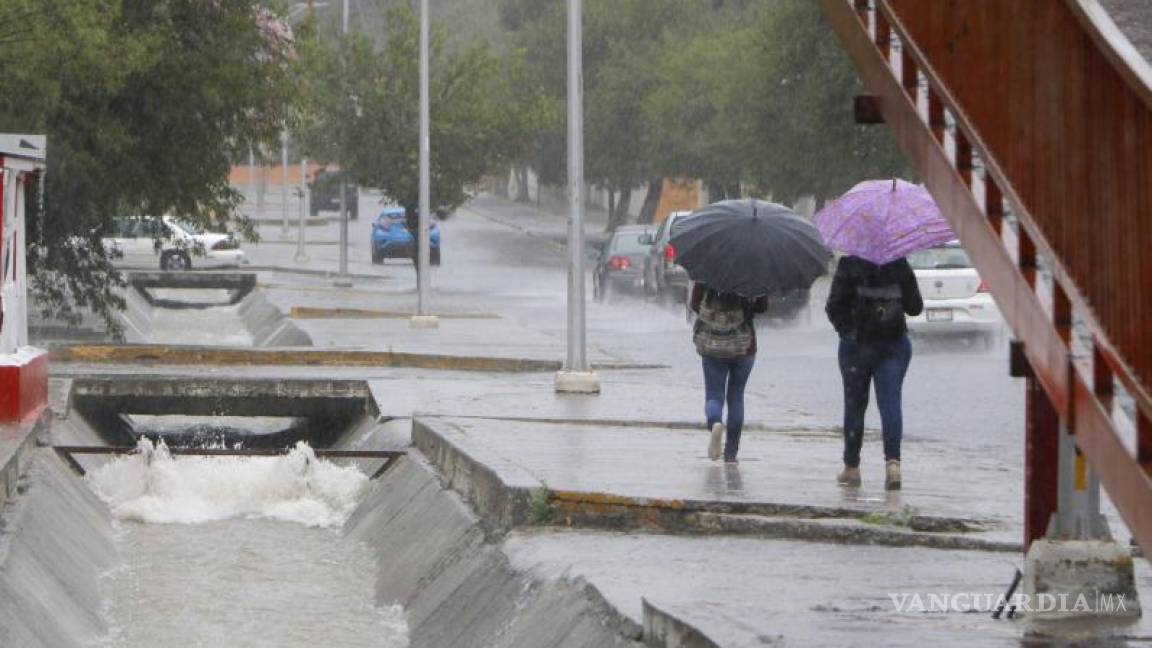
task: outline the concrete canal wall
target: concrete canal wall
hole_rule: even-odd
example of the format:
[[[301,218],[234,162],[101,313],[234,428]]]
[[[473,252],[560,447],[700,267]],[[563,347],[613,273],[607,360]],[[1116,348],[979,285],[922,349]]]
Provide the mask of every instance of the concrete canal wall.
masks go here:
[[[344,526],[345,534],[368,545],[377,555],[376,600],[381,605],[398,603],[406,608],[412,648],[523,647],[596,648],[639,645],[642,627],[610,606],[595,588],[580,580],[538,577],[512,568],[502,548],[500,531],[487,527],[457,495],[443,485],[436,471],[415,451],[378,479]],[[84,646],[108,632],[102,613],[100,575],[120,564],[108,508],[49,447],[33,447],[24,454],[15,494],[0,512],[0,646],[63,648]],[[377,421],[371,407],[350,421],[332,447],[348,449],[395,447],[409,444],[410,420]],[[103,445],[105,440],[65,403],[56,405],[56,421],[41,437],[50,444]],[[76,457],[86,469],[92,469],[102,458]]]

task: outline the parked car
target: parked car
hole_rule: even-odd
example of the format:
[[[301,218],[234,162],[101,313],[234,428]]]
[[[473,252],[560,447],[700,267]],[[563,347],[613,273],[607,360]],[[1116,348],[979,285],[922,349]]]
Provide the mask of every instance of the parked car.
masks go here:
[[[946,245],[914,253],[907,257],[916,277],[924,302],[924,312],[908,319],[909,330],[915,334],[981,335],[989,347],[995,344],[1003,333],[1003,323],[1000,312],[988,289],[958,241]]]
[[[322,171],[318,173],[310,184],[310,200],[309,207],[311,216],[317,216],[321,210],[339,212],[341,207],[341,179],[345,177],[340,171]],[[349,220],[358,220],[359,186],[349,181],[347,185],[348,213]]]
[[[630,292],[642,295],[644,290],[643,264],[650,246],[650,229],[646,226],[623,226],[618,228],[608,240],[602,244],[602,251],[593,273],[593,298],[601,302],[610,296]]]
[[[373,223],[371,242],[371,257],[373,263],[380,264],[387,258],[411,258],[415,264],[417,252],[415,236],[411,232],[408,227],[405,209],[400,207],[390,207],[384,209]],[[441,263],[440,241],[441,237],[437,219],[433,218],[429,226],[430,264],[437,266]]]
[[[676,220],[692,213],[687,211],[675,211],[670,213],[660,225],[654,236],[649,236],[644,240],[649,247],[643,263],[643,275],[645,292],[650,297],[663,299],[667,301],[686,302],[689,288],[689,277],[683,267],[676,263],[676,252],[673,246],[669,244],[671,229]]]
[[[767,309],[761,317],[770,321],[785,323],[795,322],[800,316],[808,313],[808,307],[810,299],[810,289],[794,289],[789,291],[773,293],[767,296]]]
[[[103,245],[113,259],[127,265],[150,265],[158,261],[161,270],[178,271],[192,269],[193,265],[200,267],[215,267],[238,266],[246,262],[245,254],[232,234],[209,232],[190,222],[169,215],[158,218],[146,217],[120,217],[113,219],[112,231],[103,238]]]

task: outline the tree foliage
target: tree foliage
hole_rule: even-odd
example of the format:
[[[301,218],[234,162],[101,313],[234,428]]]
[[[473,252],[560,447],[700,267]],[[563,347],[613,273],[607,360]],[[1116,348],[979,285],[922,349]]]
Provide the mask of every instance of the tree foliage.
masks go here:
[[[419,108],[418,59],[419,33],[417,18],[407,6],[390,11],[380,47],[358,31],[341,38],[317,38],[309,42],[302,52],[305,144],[310,154],[321,160],[340,164],[358,183],[380,189],[386,197],[407,208],[409,215],[415,214],[418,206]],[[448,48],[444,32],[436,29],[430,45],[431,206],[444,217],[468,199],[470,186],[490,170],[507,167],[513,153],[523,152],[539,107],[513,91],[517,65],[502,66],[486,45],[478,44]]]
[[[775,0],[767,3],[744,0],[587,0],[584,11],[585,159],[587,181],[613,191],[626,191],[655,176],[702,178],[715,198],[754,193],[789,202],[804,194],[822,198],[839,193],[861,178],[909,173],[884,129],[854,125],[851,113],[852,97],[861,90],[859,80],[815,3],[808,0]],[[536,65],[537,86],[561,105],[565,96],[564,10],[560,3],[541,3],[530,0],[501,0],[501,22]],[[550,182],[563,181],[563,120],[543,131],[535,149],[541,154],[525,158]]]
[[[202,224],[218,224],[233,217],[239,196],[227,183],[231,161],[251,145],[271,140],[285,119],[291,46],[271,16],[244,0],[5,0],[0,6],[0,35],[5,54],[0,63],[0,131],[45,133],[48,137],[48,166],[42,211],[29,217],[29,268],[34,299],[44,314],[74,321],[85,308],[103,316],[112,330],[119,330],[111,313],[121,304],[114,288],[122,282],[107,260],[100,238],[116,215],[137,214],[157,217],[169,212]]]

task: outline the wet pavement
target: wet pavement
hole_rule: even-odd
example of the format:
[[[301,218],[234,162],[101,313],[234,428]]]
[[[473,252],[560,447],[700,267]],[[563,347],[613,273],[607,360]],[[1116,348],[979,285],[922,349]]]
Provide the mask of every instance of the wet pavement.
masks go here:
[[[835,483],[840,451],[839,439],[830,432],[794,430],[748,431],[742,440],[739,464],[708,461],[706,449],[708,435],[701,429],[676,429],[642,426],[580,425],[483,419],[429,419],[440,436],[515,484],[520,475],[528,475],[551,490],[609,494],[635,498],[751,503],[855,510],[868,513],[887,512],[971,520],[989,528],[979,536],[1001,542],[1019,541],[1022,531],[1018,519],[1019,497],[989,499],[956,497],[956,492],[979,492],[984,484],[1017,481],[1021,476],[1009,474],[1001,463],[981,453],[942,452],[937,448],[913,446],[920,460],[909,466],[904,475],[905,491],[884,491],[880,458],[862,463],[864,480],[860,488],[842,488]]]
[[[839,464],[840,382],[835,358],[836,338],[821,311],[826,282],[816,284],[811,305],[796,324],[760,326],[760,353],[746,395],[748,426],[735,472],[707,460],[702,422],[702,377],[682,308],[629,299],[587,306],[588,336],[592,361],[660,365],[653,369],[601,370],[601,396],[555,395],[552,373],[476,373],[378,367],[159,367],[57,364],[52,372],[59,376],[100,373],[359,378],[367,379],[385,418],[432,415],[449,424],[454,440],[476,457],[548,488],[647,497],[786,503],[959,517],[989,522],[986,538],[1019,542],[1022,504],[1023,382],[1007,375],[1007,351],[961,341],[918,340],[905,389],[905,489],[896,495],[882,491],[877,413],[869,412],[862,489],[846,491],[833,483]],[[887,595],[892,590],[1002,592],[1020,559],[1015,554],[856,546],[742,538],[694,538],[633,534],[547,532],[514,535],[507,545],[515,560],[539,569],[586,575],[615,602],[635,612],[642,594],[689,617],[726,645],[817,644],[966,645],[978,631],[981,643],[1017,643],[1024,629],[1019,623],[990,624],[984,615],[895,615]],[[438,330],[413,331],[404,318],[294,320],[322,348],[374,349],[436,354],[564,359],[566,275],[562,217],[482,196],[443,224],[444,265],[432,271],[432,312],[444,314]],[[296,264],[294,240],[280,240],[278,221],[261,224],[267,242],[245,248],[260,272],[260,288],[285,314],[295,307],[372,309],[394,313],[415,312],[415,274],[409,262],[369,263],[367,217],[350,227],[349,269],[358,275],[352,288],[338,288],[322,273],[336,270],[336,223],[308,228],[309,261]],[[361,214],[374,213],[374,198],[361,195]],[[1125,543],[1128,533],[1115,524],[1116,536]],[[452,319],[449,315],[485,315],[477,319]],[[1144,574],[1145,602],[1152,591]]]
[[[1011,554],[822,544],[741,538],[692,538],[661,535],[582,532],[514,533],[504,545],[514,565],[545,575],[585,578],[621,610],[638,620],[643,599],[684,620],[727,648],[747,648],[771,645],[871,646],[1020,646],[1024,637],[1031,634],[1038,645],[1049,645],[1044,637],[1114,636],[1132,638],[1132,646],[1152,640],[1152,620],[1095,626],[1086,635],[1083,628],[1033,626],[1023,619],[997,621],[980,609],[983,599],[1003,594],[1020,560]],[[933,612],[930,598],[933,594],[951,597],[964,593],[953,612],[946,603]],[[1142,576],[1145,593],[1152,587],[1152,578],[1145,567]],[[912,601],[919,597],[926,609],[918,611]]]

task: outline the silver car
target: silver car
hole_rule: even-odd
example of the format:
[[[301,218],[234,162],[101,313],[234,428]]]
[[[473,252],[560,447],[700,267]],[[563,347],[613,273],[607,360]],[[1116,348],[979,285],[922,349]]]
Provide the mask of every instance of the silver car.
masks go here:
[[[676,261],[676,251],[669,242],[672,227],[677,219],[689,215],[690,211],[675,211],[669,213],[662,223],[654,236],[647,236],[642,239],[650,247],[644,263],[643,282],[647,296],[680,303],[686,302],[689,288],[689,278],[687,272]]]

